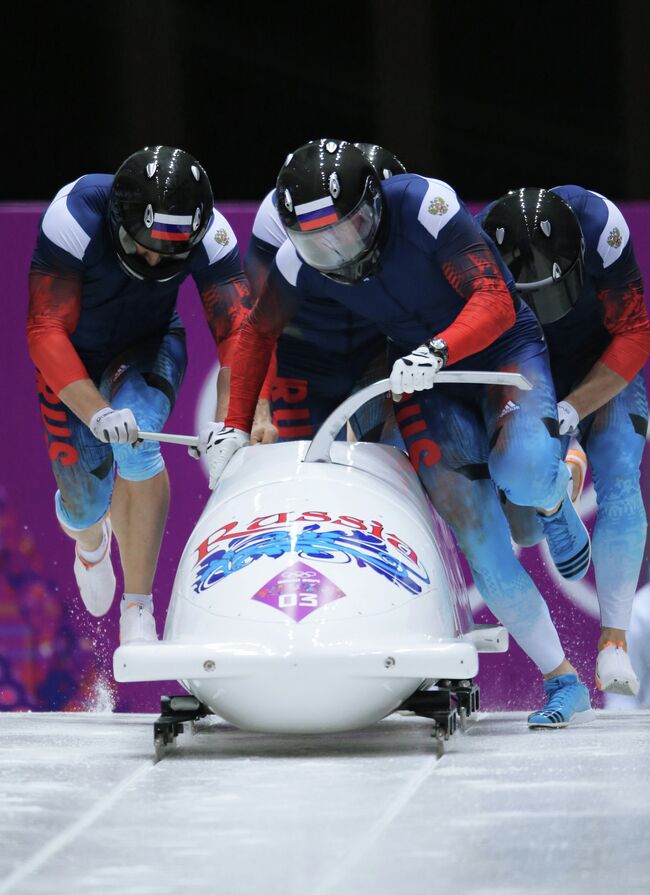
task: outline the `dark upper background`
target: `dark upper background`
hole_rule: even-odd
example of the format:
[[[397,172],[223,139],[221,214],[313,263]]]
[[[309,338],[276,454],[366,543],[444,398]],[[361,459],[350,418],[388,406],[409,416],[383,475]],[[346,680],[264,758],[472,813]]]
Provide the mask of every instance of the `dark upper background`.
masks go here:
[[[650,4],[636,0],[612,2],[535,2],[488,4],[457,0],[358,0],[267,4],[211,0],[120,0],[49,3],[28,1],[3,7],[0,29],[0,75],[3,87],[3,125],[0,200],[44,200],[82,173],[114,171],[128,154],[148,143],[176,144],[195,154],[208,170],[217,200],[257,200],[270,188],[288,151],[312,138],[328,135],[384,144],[397,153],[410,170],[448,180],[465,199],[489,199],[522,184],[547,186],[574,181],[617,199],[650,199]]]

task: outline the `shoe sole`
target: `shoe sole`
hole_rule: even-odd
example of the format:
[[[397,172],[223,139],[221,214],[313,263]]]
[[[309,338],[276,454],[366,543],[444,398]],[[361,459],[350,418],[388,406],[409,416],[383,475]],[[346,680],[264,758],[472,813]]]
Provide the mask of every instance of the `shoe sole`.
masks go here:
[[[586,477],[587,467],[587,457],[583,451],[575,449],[569,449],[565,458],[565,464],[575,466],[579,472],[578,491],[575,498],[571,497],[572,502],[575,504],[579,501],[583,491]],[[572,477],[571,489],[570,496],[573,490],[573,475]]]
[[[636,686],[628,679],[613,678],[604,685],[596,675],[595,681],[597,689],[602,692],[627,696],[637,696],[641,685],[636,680]]]
[[[596,712],[592,709],[575,713],[568,721],[556,723],[527,723],[530,730],[554,729],[559,729],[577,725],[592,722],[596,717]]]

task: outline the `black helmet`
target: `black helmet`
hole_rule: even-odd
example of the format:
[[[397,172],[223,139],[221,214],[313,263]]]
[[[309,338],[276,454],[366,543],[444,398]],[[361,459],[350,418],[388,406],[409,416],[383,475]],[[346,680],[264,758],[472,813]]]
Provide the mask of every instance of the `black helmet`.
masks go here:
[[[353,143],[372,164],[381,180],[386,180],[393,176],[406,173],[408,172],[402,162],[391,152],[387,149],[377,144],[358,142]]]
[[[138,279],[167,280],[178,274],[185,264],[191,250],[199,244],[205,234],[213,213],[213,194],[206,172],[196,159],[181,149],[163,146],[144,147],[126,159],[115,175],[109,201],[109,225],[119,260],[128,274]],[[162,256],[159,264],[153,267],[137,254],[135,243]]]
[[[331,139],[321,139],[304,145],[288,156],[277,178],[278,213],[289,237],[305,263],[338,282],[352,284],[370,276],[378,267],[383,203],[379,177],[372,164],[352,143]]]
[[[578,219],[566,201],[552,191],[536,188],[522,188],[508,193],[493,204],[483,222],[483,228],[493,240],[515,279],[515,284],[542,324],[549,324],[561,318],[571,310],[579,299],[583,280],[584,239]]]

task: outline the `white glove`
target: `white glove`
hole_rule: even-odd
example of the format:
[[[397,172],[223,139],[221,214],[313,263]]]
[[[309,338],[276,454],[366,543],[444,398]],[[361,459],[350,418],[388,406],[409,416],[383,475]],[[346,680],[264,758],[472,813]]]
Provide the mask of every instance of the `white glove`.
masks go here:
[[[240,448],[248,445],[250,441],[248,433],[229,427],[225,427],[223,422],[216,423],[212,422],[203,427],[198,437],[198,446],[188,448],[188,452],[194,459],[204,455],[208,464],[210,490],[214,490],[221,475],[232,457]]]
[[[113,444],[135,443],[138,439],[138,427],[134,416],[131,410],[127,408],[116,410],[110,407],[104,407],[95,413],[90,420],[88,425],[94,436],[101,442]]]
[[[390,376],[390,386],[394,401],[400,401],[404,393],[410,394],[415,391],[420,391],[431,388],[434,384],[436,374],[444,365],[443,358],[431,352],[427,345],[421,345],[410,354],[395,361]]]
[[[575,408],[568,401],[562,401],[557,404],[557,411],[559,426],[559,433],[561,436],[568,435],[572,435],[577,432],[580,419],[579,415]]]

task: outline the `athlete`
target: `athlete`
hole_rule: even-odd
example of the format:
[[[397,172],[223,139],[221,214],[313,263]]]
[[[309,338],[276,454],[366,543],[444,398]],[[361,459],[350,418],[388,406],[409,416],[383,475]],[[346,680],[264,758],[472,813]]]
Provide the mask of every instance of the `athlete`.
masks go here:
[[[640,484],[640,467],[648,422],[647,396],[642,369],[650,353],[650,327],[645,309],[643,286],[627,224],[619,209],[608,199],[583,187],[568,185],[547,190],[529,187],[510,192],[495,202],[482,215],[485,229],[494,239],[517,284],[542,325],[548,345],[558,404],[559,429],[565,448],[574,434],[586,451],[597,496],[598,509],[593,534],[593,558],[601,620],[595,676],[597,686],[604,691],[636,695],[640,684],[628,657],[626,638],[646,540],[646,518]],[[534,543],[544,536],[535,513],[523,511],[512,526],[514,539]]]
[[[279,338],[277,346],[277,372],[272,391],[272,420],[281,441],[312,437],[326,417],[350,394],[367,384],[387,375],[386,336],[365,318],[327,297],[310,296],[305,298]],[[256,216],[244,266],[254,296],[261,294],[278,249],[288,238],[280,219],[277,207],[277,191],[273,189],[262,202]],[[377,441],[382,433],[386,411],[384,398],[378,398],[368,404],[352,418],[351,425],[357,438],[366,441]],[[377,144],[355,143],[371,163],[382,181],[407,171],[394,154]]]
[[[75,541],[74,573],[84,605],[93,616],[102,616],[110,609],[116,585],[110,554],[113,529],[118,539],[125,584],[120,623],[120,642],[156,639],[152,584],[169,505],[169,481],[158,442],[138,443],[138,429],[160,431],[172,409],[187,363],[184,328],[175,307],[180,284],[190,274],[196,283],[210,329],[217,345],[221,364],[219,394],[226,407],[230,363],[236,333],[249,304],[250,289],[241,268],[236,238],[227,220],[213,206],[213,194],[206,172],[196,159],[181,149],[155,145],[132,154],[114,175],[88,174],[61,188],[43,216],[29,274],[30,297],[27,330],[30,355],[34,364],[48,451],[57,485],[54,510],[65,533]]]
[[[205,449],[213,488],[233,453],[247,442],[259,388],[276,340],[304,297],[328,297],[369,320],[391,340],[391,385],[398,422],[411,459],[436,509],[451,527],[469,563],[481,595],[547,677],[547,706],[529,718],[530,726],[562,726],[592,719],[588,691],[565,656],[544,600],[512,552],[508,528],[491,477],[516,505],[540,507],[544,528],[557,564],[580,558],[571,568],[574,579],[584,574],[589,562],[589,538],[566,495],[569,472],[562,461],[555,398],[543,336],[534,315],[513,289],[510,273],[449,185],[409,173],[381,182],[369,161],[352,144],[326,139],[303,146],[289,156],[277,179],[278,212],[289,239],[278,250],[266,286],[241,330],[238,353],[233,365],[231,398],[225,426]],[[522,372],[535,386],[532,390],[442,385],[433,388],[437,372],[446,366],[468,370],[502,370]]]

